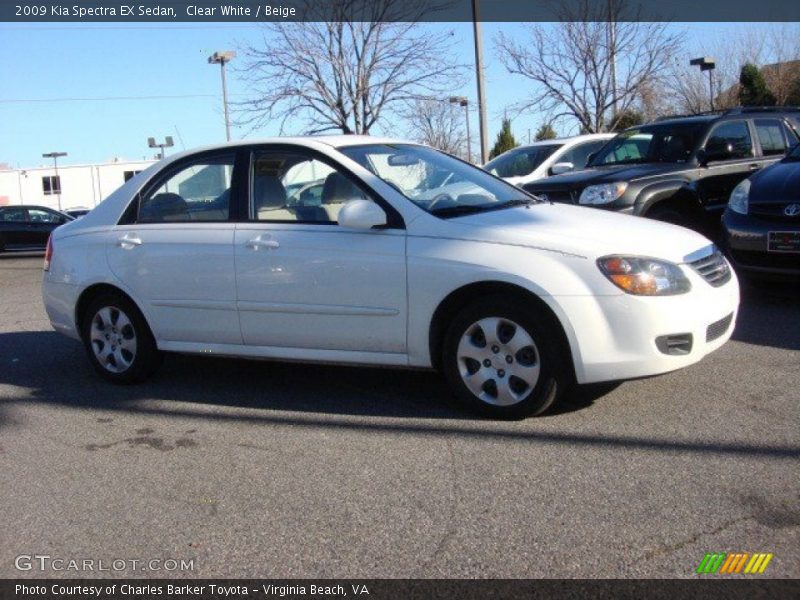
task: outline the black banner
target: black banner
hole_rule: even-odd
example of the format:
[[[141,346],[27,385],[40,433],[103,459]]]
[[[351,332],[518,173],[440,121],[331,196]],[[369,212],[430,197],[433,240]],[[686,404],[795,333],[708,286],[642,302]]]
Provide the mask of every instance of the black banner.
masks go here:
[[[575,599],[646,599],[651,600],[702,599],[751,600],[796,598],[800,592],[800,582],[793,580],[738,579],[666,580],[354,580],[207,580],[87,579],[27,580],[0,580],[0,599],[7,600],[207,600],[215,599],[242,600],[299,600],[344,598],[421,600],[444,599],[540,599],[544,600]]]
[[[195,0],[5,0],[0,5],[0,21],[34,23],[84,22],[147,23],[326,21],[344,20],[458,22],[477,20],[487,22],[585,21],[604,21],[751,22],[800,22],[800,3],[795,0],[649,0],[343,0],[236,0],[231,2]]]

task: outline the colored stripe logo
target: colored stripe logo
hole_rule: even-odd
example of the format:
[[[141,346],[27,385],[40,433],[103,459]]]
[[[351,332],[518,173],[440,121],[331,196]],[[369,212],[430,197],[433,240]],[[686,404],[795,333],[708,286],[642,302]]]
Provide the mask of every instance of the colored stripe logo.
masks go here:
[[[757,553],[737,552],[735,553],[706,553],[703,559],[697,568],[695,573],[702,574],[759,574],[764,572],[773,557],[773,553]]]

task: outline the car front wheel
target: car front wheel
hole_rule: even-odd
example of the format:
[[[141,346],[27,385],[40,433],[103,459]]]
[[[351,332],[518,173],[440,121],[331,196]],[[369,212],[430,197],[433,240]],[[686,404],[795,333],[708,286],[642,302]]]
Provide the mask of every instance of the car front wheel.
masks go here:
[[[105,378],[116,383],[132,383],[141,381],[150,375],[159,365],[161,356],[149,327],[138,309],[131,301],[121,295],[113,294],[103,294],[92,301],[87,308],[82,323],[82,336],[89,359],[96,371]]]
[[[502,297],[489,297],[478,301],[463,310],[456,316],[448,330],[443,349],[443,371],[457,397],[467,406],[491,417],[510,419],[539,415],[551,407],[567,383],[568,362],[561,339],[550,318],[537,313],[537,307],[521,301],[511,302]]]

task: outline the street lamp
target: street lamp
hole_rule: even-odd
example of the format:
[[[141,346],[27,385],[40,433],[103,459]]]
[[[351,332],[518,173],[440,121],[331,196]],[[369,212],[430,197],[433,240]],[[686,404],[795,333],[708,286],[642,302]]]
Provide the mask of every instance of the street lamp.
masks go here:
[[[226,79],[225,64],[235,57],[236,53],[232,51],[219,51],[221,52],[216,52],[208,58],[208,64],[220,64],[222,85],[223,103],[227,141],[231,141],[230,128],[227,94]]]
[[[55,174],[54,179],[56,183],[58,206],[59,212],[61,209],[61,186],[59,178],[58,173],[57,161],[59,157],[64,157],[69,154],[65,152],[50,152],[42,154],[42,157],[47,158],[53,158],[54,170]],[[52,192],[52,186],[51,189]]]
[[[486,103],[484,87],[484,77],[483,60],[482,39],[478,0],[472,0],[473,26],[474,33],[475,61],[478,98],[478,109],[481,155],[481,164],[485,164],[488,159],[488,140],[486,110]]]
[[[170,136],[166,136],[164,143],[156,143],[155,138],[152,137],[148,137],[148,146],[151,148],[160,148],[160,159],[163,159],[165,157],[165,153],[164,148],[174,146],[173,138]]]
[[[466,155],[468,162],[472,162],[471,149],[470,124],[469,117],[469,102],[467,98],[462,96],[449,97],[449,102],[453,104],[457,104],[465,108],[466,123],[467,149]]]
[[[710,57],[702,57],[690,60],[690,66],[699,66],[701,71],[709,71],[710,107],[713,112],[714,108],[714,102],[713,79],[712,71],[715,69],[715,60]]]

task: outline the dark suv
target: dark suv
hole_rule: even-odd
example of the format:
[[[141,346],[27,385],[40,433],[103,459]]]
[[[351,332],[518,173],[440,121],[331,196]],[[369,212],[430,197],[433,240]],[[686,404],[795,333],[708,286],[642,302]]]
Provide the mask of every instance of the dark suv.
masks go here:
[[[754,172],[781,159],[800,138],[800,108],[790,107],[752,108],[748,107],[692,116],[667,118],[625,130],[608,142],[591,157],[585,170],[538,180],[522,186],[527,191],[553,201],[593,206],[680,224],[708,233],[716,233],[722,213],[735,186]]]

